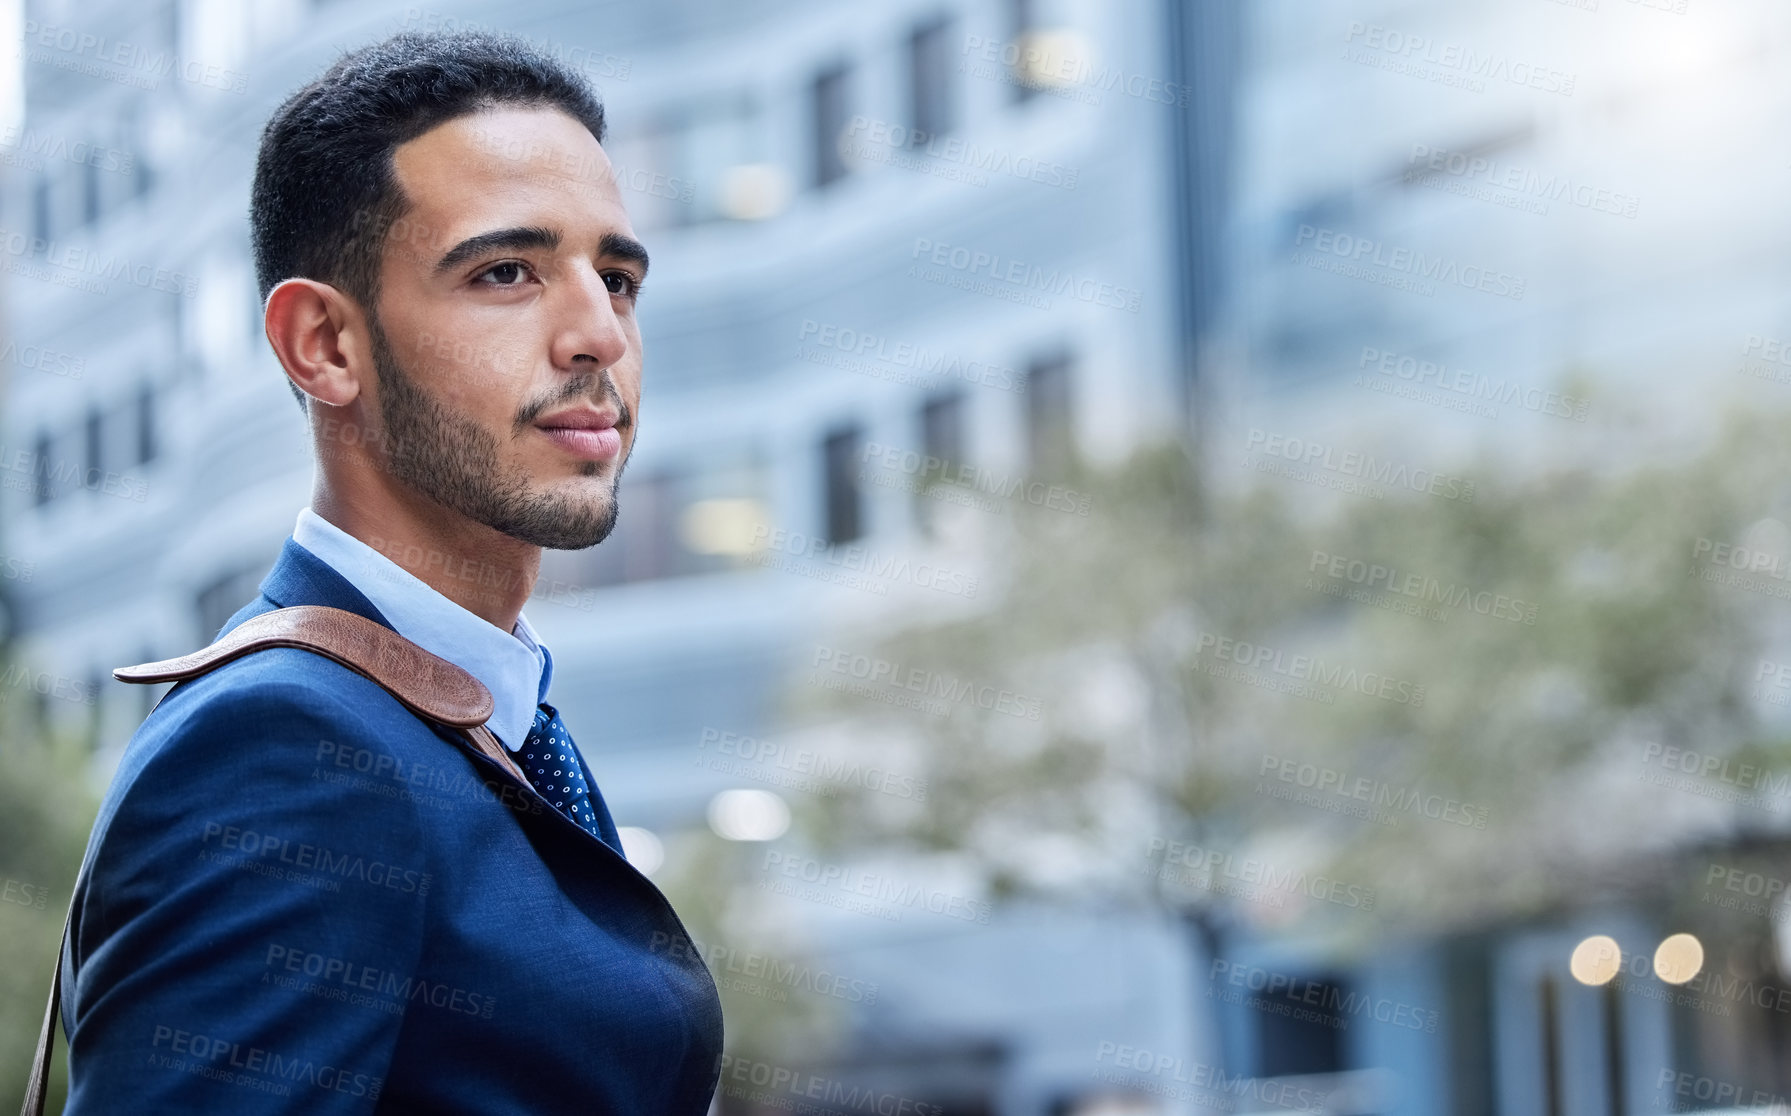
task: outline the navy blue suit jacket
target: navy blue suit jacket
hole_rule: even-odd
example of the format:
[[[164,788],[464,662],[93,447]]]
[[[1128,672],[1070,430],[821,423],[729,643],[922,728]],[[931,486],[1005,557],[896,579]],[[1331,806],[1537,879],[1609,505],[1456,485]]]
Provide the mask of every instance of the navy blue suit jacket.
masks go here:
[[[374,682],[316,653],[285,648],[259,651],[173,688],[133,737],[103,803],[87,850],[88,878],[75,903],[64,967],[63,1019],[70,1049],[70,1113],[704,1113],[717,1080],[722,1027],[716,987],[670,906],[651,881],[451,730],[425,724]],[[321,603],[387,621],[338,573],[289,539],[257,598],[225,626],[280,606]]]

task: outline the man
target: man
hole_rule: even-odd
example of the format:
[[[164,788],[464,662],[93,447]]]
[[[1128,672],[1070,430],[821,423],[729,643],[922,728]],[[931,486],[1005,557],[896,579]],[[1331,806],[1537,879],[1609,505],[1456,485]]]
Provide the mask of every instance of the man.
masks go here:
[[[711,1101],[722,1043],[716,988],[662,894],[627,862],[596,780],[548,701],[553,662],[522,615],[544,548],[588,548],[608,535],[639,409],[643,352],[634,312],[648,258],[633,235],[603,149],[603,109],[579,78],[515,41],[487,35],[404,35],[347,55],[279,108],[263,134],[252,192],[252,233],[267,336],[309,420],[318,463],[313,497],[255,599],[224,630],[281,608],[318,604],[359,614],[464,670],[491,693],[489,729],[503,747],[484,754],[349,666],[296,646],[258,651],[183,677],[132,738],[96,823],[62,965],[73,1113],[162,1112],[703,1113]]]

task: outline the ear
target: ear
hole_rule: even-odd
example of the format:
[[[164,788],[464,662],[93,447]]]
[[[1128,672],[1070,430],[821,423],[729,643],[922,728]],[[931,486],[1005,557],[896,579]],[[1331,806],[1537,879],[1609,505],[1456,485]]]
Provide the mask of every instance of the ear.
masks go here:
[[[308,279],[294,278],[282,282],[271,291],[263,314],[266,337],[290,380],[311,399],[335,406],[347,405],[360,395],[362,376],[372,367],[364,318],[358,305],[338,288]]]

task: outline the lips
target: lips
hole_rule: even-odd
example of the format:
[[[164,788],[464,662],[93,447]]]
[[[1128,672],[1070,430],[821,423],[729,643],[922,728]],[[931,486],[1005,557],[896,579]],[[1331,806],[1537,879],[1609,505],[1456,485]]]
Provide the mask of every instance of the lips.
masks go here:
[[[620,455],[621,437],[616,427],[617,415],[611,412],[582,408],[540,418],[534,425],[562,448],[575,456],[587,460],[604,460]]]

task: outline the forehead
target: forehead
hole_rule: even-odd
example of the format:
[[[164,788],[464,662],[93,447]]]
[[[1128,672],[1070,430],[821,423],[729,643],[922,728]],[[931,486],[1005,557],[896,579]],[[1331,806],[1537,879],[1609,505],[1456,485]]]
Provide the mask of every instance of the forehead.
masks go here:
[[[608,232],[632,233],[607,155],[583,124],[559,109],[500,107],[456,117],[395,148],[393,169],[410,208],[406,217],[416,231],[427,230],[430,246],[442,252],[465,237],[502,227],[543,226],[559,228],[573,245],[584,239],[581,229],[598,236]]]

